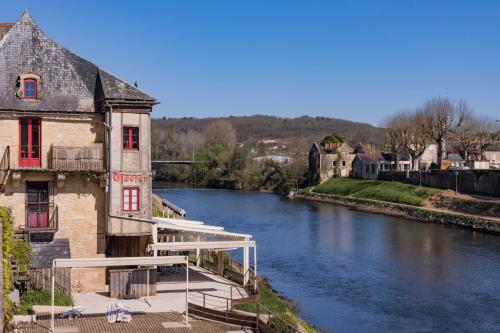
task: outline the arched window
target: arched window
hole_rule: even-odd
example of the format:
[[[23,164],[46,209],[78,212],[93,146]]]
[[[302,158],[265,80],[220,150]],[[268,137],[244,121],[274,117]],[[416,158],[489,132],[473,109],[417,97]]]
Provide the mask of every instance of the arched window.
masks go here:
[[[23,80],[23,87],[24,93],[23,95],[24,99],[37,99],[37,80],[29,78]]]

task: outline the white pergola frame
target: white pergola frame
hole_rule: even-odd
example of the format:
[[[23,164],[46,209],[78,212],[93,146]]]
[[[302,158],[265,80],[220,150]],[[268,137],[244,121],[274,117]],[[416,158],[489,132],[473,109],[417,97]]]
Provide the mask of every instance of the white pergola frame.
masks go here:
[[[250,279],[249,272],[250,263],[249,254],[249,249],[253,248],[253,256],[255,277],[257,277],[257,255],[256,242],[250,239],[252,236],[248,234],[244,234],[225,231],[223,227],[207,225],[200,221],[157,217],[153,217],[152,233],[153,239],[153,244],[148,245],[156,258],[158,250],[179,251],[184,251],[195,250],[197,255],[197,267],[199,263],[200,250],[213,250],[217,251],[243,248],[243,285],[247,285]],[[227,240],[209,241],[173,242],[158,242],[158,229],[167,229],[186,232],[200,233],[205,234],[227,237]]]
[[[84,258],[62,259],[54,259],[52,264],[51,291],[51,332],[54,332],[55,328],[55,296],[55,268],[60,268],[64,267],[71,268],[91,268],[102,267],[125,266],[152,266],[178,264],[186,264],[186,293],[185,316],[186,326],[188,323],[188,313],[189,291],[189,262],[187,256],[161,256],[157,257],[132,257],[100,258]],[[149,269],[148,271],[148,278],[149,276]],[[147,288],[148,291],[149,286]]]

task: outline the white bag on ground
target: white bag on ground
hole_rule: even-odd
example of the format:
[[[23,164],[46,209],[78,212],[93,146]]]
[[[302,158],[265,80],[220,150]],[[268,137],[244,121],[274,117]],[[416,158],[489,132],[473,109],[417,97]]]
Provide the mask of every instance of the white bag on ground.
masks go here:
[[[106,315],[107,322],[111,324],[114,323],[119,322],[123,322],[127,323],[131,321],[132,319],[130,312],[128,307],[122,303],[118,302],[112,304],[108,306],[108,309]]]

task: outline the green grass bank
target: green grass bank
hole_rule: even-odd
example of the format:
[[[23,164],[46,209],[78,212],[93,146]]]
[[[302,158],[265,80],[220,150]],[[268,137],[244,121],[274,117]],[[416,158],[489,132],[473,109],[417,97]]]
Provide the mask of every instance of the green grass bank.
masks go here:
[[[313,192],[324,194],[330,194],[365,199],[370,199],[414,206],[422,206],[427,199],[428,199],[442,190],[432,188],[424,187],[396,182],[373,180],[363,180],[348,178],[334,178],[312,188]]]

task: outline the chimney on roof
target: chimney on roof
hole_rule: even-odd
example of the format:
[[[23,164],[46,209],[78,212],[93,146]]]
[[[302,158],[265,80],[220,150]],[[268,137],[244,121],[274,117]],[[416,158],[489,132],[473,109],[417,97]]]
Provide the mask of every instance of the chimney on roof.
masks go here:
[[[11,29],[14,24],[15,23],[0,23],[0,40],[2,40],[5,35]]]

